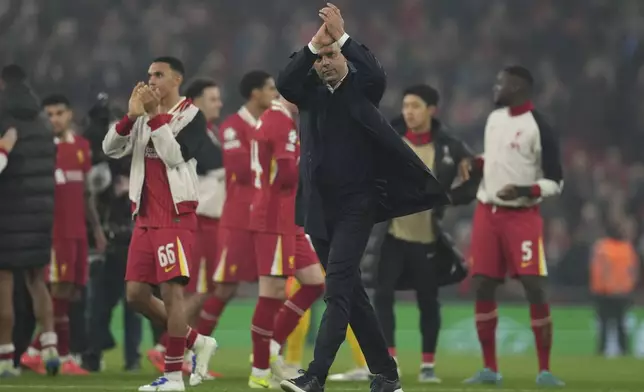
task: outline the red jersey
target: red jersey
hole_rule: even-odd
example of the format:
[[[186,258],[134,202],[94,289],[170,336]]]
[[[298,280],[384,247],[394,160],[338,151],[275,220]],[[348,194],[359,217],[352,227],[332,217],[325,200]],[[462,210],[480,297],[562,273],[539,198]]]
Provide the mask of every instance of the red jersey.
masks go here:
[[[150,139],[145,149],[145,176],[141,196],[141,205],[136,218],[136,225],[140,227],[171,228],[179,228],[191,230],[197,230],[196,203],[189,202],[181,203],[175,207],[168,179],[166,165],[157,154],[152,140]],[[167,113],[174,116],[182,114],[184,110],[191,106],[191,100],[183,99]],[[194,119],[184,127],[198,126],[198,121]]]
[[[255,231],[282,234],[294,234],[298,231],[295,222],[295,198],[298,181],[297,170],[297,162],[299,155],[299,147],[298,136],[295,123],[287,109],[278,103],[274,103],[272,108],[266,111],[260,118],[258,127],[253,133],[253,137],[251,141],[251,167],[255,192],[251,210],[251,229]]]
[[[255,192],[251,181],[249,137],[257,125],[257,121],[243,105],[237,113],[230,116],[220,126],[220,139],[222,146],[224,167],[226,174],[226,199],[224,203],[220,225],[224,227],[243,229],[249,229],[249,222],[250,206]]]
[[[57,149],[55,176],[55,200],[53,234],[53,239],[87,239],[85,204],[85,178],[91,167],[91,152],[89,143],[86,139],[69,133],[65,138],[55,138]]]

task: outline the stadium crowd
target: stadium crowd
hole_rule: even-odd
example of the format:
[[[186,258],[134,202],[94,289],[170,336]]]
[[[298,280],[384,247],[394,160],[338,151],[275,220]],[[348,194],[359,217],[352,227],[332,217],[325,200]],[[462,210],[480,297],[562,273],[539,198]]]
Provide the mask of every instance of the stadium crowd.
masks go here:
[[[638,44],[643,34],[637,23],[644,17],[644,9],[638,1],[621,2],[572,0],[564,2],[496,0],[492,1],[406,0],[393,2],[374,1],[366,12],[361,1],[342,3],[346,20],[379,58],[388,73],[388,88],[380,107],[392,116],[398,111],[403,88],[421,80],[435,86],[441,93],[440,117],[476,151],[480,151],[484,121],[491,108],[490,81],[500,64],[516,61],[532,64],[539,90],[536,105],[552,118],[562,139],[567,177],[565,196],[546,207],[547,231],[546,247],[549,263],[562,265],[555,281],[569,285],[584,285],[584,271],[591,243],[602,229],[598,218],[609,204],[616,213],[620,206],[627,219],[642,217],[644,167],[638,161],[636,146],[642,145],[644,118],[628,97],[641,97],[644,92],[644,78],[639,66],[642,55]],[[65,92],[80,113],[91,106],[97,93],[106,91],[115,105],[125,109],[129,87],[138,79],[146,60],[158,53],[169,53],[183,59],[192,74],[209,76],[220,82],[225,103],[224,113],[233,111],[241,103],[235,85],[246,69],[261,68],[274,71],[282,67],[284,58],[315,32],[317,21],[307,11],[307,5],[283,0],[258,3],[250,0],[213,2],[199,1],[98,0],[79,4],[57,0],[47,1],[3,1],[0,43],[4,49],[1,61],[32,65],[30,79],[39,93]],[[640,252],[644,251],[643,233],[638,222],[630,222]],[[458,212],[465,215],[459,230],[466,236],[468,212]],[[135,16],[141,16],[141,22],[133,22]]]

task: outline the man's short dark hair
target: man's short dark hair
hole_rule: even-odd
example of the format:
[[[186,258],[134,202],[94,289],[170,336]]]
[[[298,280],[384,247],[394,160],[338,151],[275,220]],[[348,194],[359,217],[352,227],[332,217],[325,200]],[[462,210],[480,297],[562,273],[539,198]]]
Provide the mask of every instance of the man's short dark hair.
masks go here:
[[[218,87],[217,83],[214,80],[205,78],[200,78],[192,81],[187,88],[184,95],[188,98],[193,100],[198,98],[202,96],[205,90],[212,87]]]
[[[529,87],[533,87],[534,83],[533,77],[530,71],[526,68],[522,66],[518,65],[513,65],[505,67],[503,71],[510,75],[517,77],[523,80]]]
[[[185,75],[185,69],[183,64],[182,61],[175,57],[169,56],[161,56],[153,60],[153,62],[157,62],[164,63],[168,64],[171,69],[176,72],[183,76]]]
[[[425,102],[427,106],[437,106],[440,99],[439,94],[437,90],[426,84],[421,84],[417,85],[411,86],[404,90],[403,97],[410,95],[414,95],[420,98]]]
[[[42,107],[44,107],[56,105],[63,105],[68,108],[71,108],[71,104],[68,98],[62,94],[53,94],[46,96],[42,101]]]
[[[239,89],[241,96],[245,99],[249,99],[251,95],[253,90],[260,89],[264,87],[268,79],[273,78],[268,72],[260,70],[255,70],[247,73],[243,76],[239,85]]]
[[[25,81],[27,77],[26,73],[23,68],[18,65],[14,64],[10,64],[2,68],[0,72],[0,78],[6,83],[21,83]]]

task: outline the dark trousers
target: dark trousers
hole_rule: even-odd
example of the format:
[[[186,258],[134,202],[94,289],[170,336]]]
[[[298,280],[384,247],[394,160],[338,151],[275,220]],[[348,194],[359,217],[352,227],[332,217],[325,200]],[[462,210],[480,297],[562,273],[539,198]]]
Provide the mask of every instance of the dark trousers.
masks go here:
[[[87,287],[80,287],[80,296],[77,301],[71,302],[69,310],[70,350],[70,354],[80,354],[84,353],[88,346],[88,316],[87,312],[88,294]]]
[[[630,304],[630,299],[623,297],[617,297],[601,296],[596,298],[596,310],[599,321],[598,348],[598,352],[601,356],[605,353],[608,334],[611,326],[617,331],[618,343],[622,355],[628,354],[629,350],[628,338],[625,324],[626,320],[626,314]]]
[[[103,351],[115,347],[115,341],[110,329],[113,310],[124,297],[125,291],[125,283],[124,279],[128,252],[127,244],[114,244],[109,247],[105,256],[105,260],[95,262],[92,269],[90,319],[90,343],[84,357],[84,365],[92,370],[99,370],[100,362]],[[142,325],[140,316],[126,305],[123,307],[124,313],[124,356],[126,369],[137,367],[140,360],[139,348],[142,337]]]
[[[374,300],[375,309],[389,347],[395,347],[395,326],[394,303],[395,292],[401,283],[403,289],[412,289],[416,292],[417,304],[420,314],[420,328],[422,339],[422,353],[435,353],[441,322],[438,295],[439,291],[436,279],[435,246],[430,244],[413,243],[397,239],[388,233],[382,245],[380,259],[377,266]]]
[[[33,312],[32,300],[26,284],[23,271],[14,271],[14,290],[13,297],[14,315],[13,342],[15,349],[14,363],[17,368],[20,362],[20,356],[26,351],[30,344],[36,327],[36,321]]]
[[[314,248],[326,272],[326,289],[324,299],[326,303],[326,309],[322,316],[314,350],[314,358],[307,369],[310,375],[317,376],[320,382],[324,383],[339,348],[345,339],[348,324],[350,324],[362,349],[371,372],[375,374],[383,374],[389,377],[397,377],[395,363],[388,353],[387,346],[375,314],[361,280],[360,262],[374,222],[372,212],[363,213],[349,212],[341,215],[339,219],[328,225],[330,241],[312,238]]]

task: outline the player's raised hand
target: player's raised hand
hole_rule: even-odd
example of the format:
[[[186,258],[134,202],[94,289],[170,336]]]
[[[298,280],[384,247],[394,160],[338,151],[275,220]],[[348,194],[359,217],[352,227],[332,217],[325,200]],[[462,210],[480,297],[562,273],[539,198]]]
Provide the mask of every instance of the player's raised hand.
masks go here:
[[[149,116],[153,116],[157,114],[159,110],[158,108],[160,101],[160,97],[156,91],[149,87],[150,86],[145,85],[141,90],[141,100],[143,104],[145,111]]]
[[[7,130],[2,138],[0,138],[0,149],[4,150],[8,153],[10,153],[15,145],[18,136],[17,134],[17,130],[12,127]]]
[[[344,21],[341,15],[341,13],[338,7],[331,3],[327,3],[327,7],[322,8],[319,12],[319,15],[325,23],[327,31],[334,41],[338,41],[345,33],[344,26]]]
[[[509,184],[505,186],[495,195],[500,199],[505,201],[509,201],[517,199],[519,197],[517,187],[514,185]]]
[[[145,84],[143,82],[139,82],[134,88],[128,103],[128,111],[127,116],[132,120],[137,118],[145,114],[145,111],[140,95],[141,90]]]
[[[319,50],[321,48],[325,46],[331,45],[335,40],[330,36],[324,23],[323,23],[318,30],[312,39],[311,42],[315,48]]]

